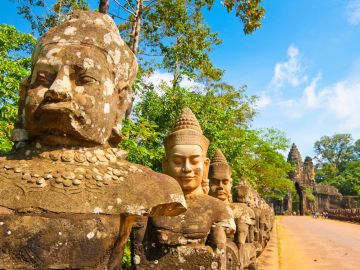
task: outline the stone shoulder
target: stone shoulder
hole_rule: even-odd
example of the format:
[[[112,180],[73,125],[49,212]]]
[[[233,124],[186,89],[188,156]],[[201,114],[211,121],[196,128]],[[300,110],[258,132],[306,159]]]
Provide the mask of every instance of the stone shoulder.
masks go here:
[[[138,215],[146,214],[155,215],[171,212],[184,211],[186,204],[180,187],[175,180],[170,177],[156,173],[149,169],[123,160],[110,161],[105,164],[98,162],[92,163],[88,161],[76,162],[35,158],[28,159],[9,155],[0,157],[0,205],[16,211],[35,212],[76,213],[87,213],[119,214],[124,213]]]
[[[196,197],[197,203],[199,203],[204,206],[203,207],[207,209],[207,211],[212,211],[212,213],[213,225],[217,225],[228,228],[233,229],[235,225],[234,226],[234,221],[232,213],[230,208],[222,201],[209,195],[204,194],[202,195],[197,195],[193,197]]]

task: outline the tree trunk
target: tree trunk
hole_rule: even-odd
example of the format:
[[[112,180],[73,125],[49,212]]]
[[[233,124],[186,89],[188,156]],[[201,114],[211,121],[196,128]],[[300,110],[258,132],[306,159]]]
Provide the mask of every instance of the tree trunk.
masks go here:
[[[143,0],[137,0],[137,4],[135,13],[135,17],[133,25],[132,24],[132,29],[130,41],[130,48],[136,56],[138,52],[141,28],[142,17],[143,7]]]
[[[176,57],[174,70],[173,73],[173,78],[172,85],[173,89],[175,89],[178,83],[179,77],[179,63],[177,57]],[[178,42],[178,35],[176,39],[176,45]]]
[[[172,83],[173,89],[175,89],[178,83],[179,76],[178,61],[176,61],[174,70],[173,75],[173,79]]]
[[[99,12],[102,13],[106,14],[108,13],[109,5],[109,0],[99,0]]]
[[[135,55],[139,54],[138,53],[138,50],[140,38],[141,26],[142,18],[143,6],[143,0],[137,0],[137,4],[135,14],[134,22],[132,26],[132,29],[130,39],[130,45],[129,43],[130,48]],[[133,105],[134,98],[129,105],[129,106],[125,113],[125,118],[130,121],[130,116]]]

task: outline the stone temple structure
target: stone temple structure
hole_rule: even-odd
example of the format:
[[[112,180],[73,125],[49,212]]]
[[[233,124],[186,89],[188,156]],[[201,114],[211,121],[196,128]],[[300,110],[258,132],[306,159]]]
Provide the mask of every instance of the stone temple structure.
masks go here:
[[[289,174],[289,178],[293,181],[296,190],[299,197],[299,205],[298,207],[300,215],[310,214],[311,212],[318,211],[326,211],[330,209],[347,208],[351,208],[355,207],[358,198],[355,196],[344,196],[338,191],[336,187],[322,183],[318,184],[315,183],[315,170],[311,157],[306,157],[303,163],[301,155],[296,145],[293,144],[288,155],[288,162],[293,165],[293,171]],[[292,213],[295,205],[291,196],[290,191],[289,193],[282,202],[274,201],[274,208],[277,213]]]
[[[290,179],[293,181],[297,192],[299,196],[299,209],[300,215],[304,215],[305,211],[315,211],[315,202],[308,199],[305,192],[308,190],[313,190],[315,187],[315,172],[313,163],[311,157],[306,157],[304,163],[302,160],[301,155],[296,145],[292,144],[288,157],[287,161],[294,166],[294,170],[289,174]],[[291,195],[289,195],[287,203],[288,210],[291,212],[291,199]]]
[[[64,23],[50,30],[39,40],[32,57],[31,76],[22,82],[20,91],[19,118],[13,133],[14,151],[0,157],[0,269],[120,269],[123,252],[135,217],[140,215],[159,216],[180,214],[186,210],[186,203],[180,186],[173,178],[125,161],[126,153],[114,147],[119,143],[121,122],[131,96],[129,89],[135,78],[137,66],[135,57],[121,38],[113,20],[108,15],[75,10]]]
[[[134,269],[226,269],[226,252],[227,236],[235,231],[235,225],[231,211],[224,202],[204,193],[204,183],[207,178],[210,160],[206,157],[209,141],[203,134],[197,119],[189,108],[185,108],[181,114],[173,129],[164,140],[165,150],[165,155],[163,163],[163,169],[165,173],[175,178],[180,185],[184,193],[188,209],[185,213],[174,217],[156,217],[150,218],[141,225],[137,226],[134,233],[133,260]]]

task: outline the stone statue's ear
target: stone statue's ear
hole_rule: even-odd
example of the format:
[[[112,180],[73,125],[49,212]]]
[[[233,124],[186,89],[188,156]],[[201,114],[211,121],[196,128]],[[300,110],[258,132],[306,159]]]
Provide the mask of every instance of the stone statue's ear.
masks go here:
[[[163,173],[167,174],[168,170],[168,166],[169,164],[167,158],[164,158],[162,162],[162,169]]]
[[[111,135],[108,141],[111,146],[115,147],[121,142],[122,138],[121,134],[122,122],[125,112],[128,108],[131,101],[133,97],[133,94],[128,84],[122,83],[120,83],[116,86],[115,93],[118,93],[118,105],[114,113],[116,113],[116,119],[113,127]]]
[[[12,132],[11,139],[14,143],[23,142],[27,140],[28,140],[28,135],[25,129],[25,104],[26,96],[30,83],[31,78],[30,76],[25,78],[20,82],[19,87],[19,99],[18,116],[14,126],[14,130]]]
[[[209,158],[205,158],[204,163],[204,169],[203,180],[206,179],[208,179],[208,176],[210,164],[210,160]]]

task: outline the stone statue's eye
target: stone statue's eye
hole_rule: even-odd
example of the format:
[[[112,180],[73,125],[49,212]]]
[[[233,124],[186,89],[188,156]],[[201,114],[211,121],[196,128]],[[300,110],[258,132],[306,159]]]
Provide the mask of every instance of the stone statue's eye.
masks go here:
[[[49,86],[50,86],[54,79],[54,74],[48,73],[50,72],[39,71],[36,78],[36,82],[38,85]]]
[[[173,159],[173,163],[177,165],[183,164],[182,163],[182,159],[178,157],[174,157]]]
[[[191,158],[191,163],[194,164],[198,164],[201,160],[201,158],[199,157],[195,157]]]
[[[81,84],[88,84],[93,83],[98,81],[93,77],[86,74],[82,74],[79,76],[79,80]]]

